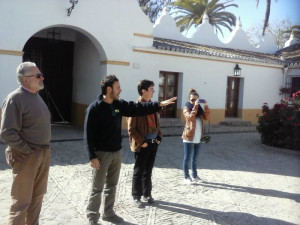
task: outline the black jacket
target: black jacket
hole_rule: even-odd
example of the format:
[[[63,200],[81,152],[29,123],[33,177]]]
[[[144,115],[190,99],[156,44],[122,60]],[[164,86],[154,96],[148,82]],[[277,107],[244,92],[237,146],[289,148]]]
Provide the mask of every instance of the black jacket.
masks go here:
[[[103,101],[103,96],[99,95],[98,99],[88,106],[86,112],[84,124],[84,141],[85,147],[89,155],[89,159],[97,158],[96,157],[95,151],[107,151],[111,152],[120,150],[122,148],[121,141],[122,143],[121,130],[122,116],[130,117],[148,115],[146,114],[151,114],[160,110],[159,102],[146,102],[136,103],[132,101],[128,102],[123,100],[114,100],[112,104],[109,104]]]

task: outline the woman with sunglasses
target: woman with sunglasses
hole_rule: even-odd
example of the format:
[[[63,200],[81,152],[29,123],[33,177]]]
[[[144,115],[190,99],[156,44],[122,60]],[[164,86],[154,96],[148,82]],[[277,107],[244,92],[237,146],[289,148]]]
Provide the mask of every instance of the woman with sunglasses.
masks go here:
[[[186,121],[182,136],[184,148],[184,152],[183,167],[185,177],[184,182],[188,184],[192,184],[194,182],[202,182],[202,180],[197,174],[197,158],[201,145],[201,138],[204,134],[204,127],[203,120],[209,120],[210,111],[206,100],[199,99],[199,95],[195,89],[191,89],[189,93],[189,101],[185,105],[183,112]],[[189,172],[189,165],[191,162],[192,177],[190,177]]]

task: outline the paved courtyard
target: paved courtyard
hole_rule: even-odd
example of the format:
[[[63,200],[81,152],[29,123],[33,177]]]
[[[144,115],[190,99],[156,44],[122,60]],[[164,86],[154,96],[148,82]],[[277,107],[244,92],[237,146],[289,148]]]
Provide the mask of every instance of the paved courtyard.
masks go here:
[[[153,196],[157,201],[156,205],[138,209],[133,206],[131,195],[131,181],[134,159],[129,149],[128,138],[123,138],[123,160],[115,207],[117,213],[125,219],[125,224],[140,225],[190,225],[289,225],[300,224],[300,152],[268,147],[260,144],[258,132],[238,133],[227,133],[211,134],[213,140],[208,144],[203,144],[198,163],[198,174],[206,181],[202,184],[188,185],[184,184],[182,167],[183,151],[182,141],[180,137],[165,137],[159,148],[153,173]],[[86,224],[85,209],[91,183],[91,168],[88,163],[87,154],[83,147],[82,130],[73,128],[53,126],[52,160],[49,179],[48,192],[45,196],[40,221],[40,225],[81,225]],[[6,224],[10,201],[11,171],[5,161],[5,145],[0,143],[0,224]],[[104,224],[110,224],[101,221]]]

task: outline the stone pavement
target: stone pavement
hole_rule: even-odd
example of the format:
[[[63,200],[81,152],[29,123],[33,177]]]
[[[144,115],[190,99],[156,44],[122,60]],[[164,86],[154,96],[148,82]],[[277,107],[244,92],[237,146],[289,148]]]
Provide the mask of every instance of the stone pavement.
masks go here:
[[[201,184],[187,185],[183,183],[182,162],[183,158],[182,141],[179,136],[165,137],[159,148],[153,173],[153,195],[158,204],[140,209],[134,207],[131,196],[131,181],[134,159],[129,149],[128,138],[123,138],[123,160],[115,207],[117,213],[125,219],[125,224],[140,225],[190,225],[287,225],[300,224],[300,152],[269,147],[260,144],[258,133],[254,132],[254,128],[231,128],[218,126],[212,129],[211,133],[212,141],[208,144],[203,144],[198,163],[198,174],[206,181]],[[49,178],[48,192],[45,196],[40,220],[40,225],[80,225],[87,224],[85,216],[85,208],[91,183],[91,170],[83,145],[81,129],[53,125],[52,159]],[[5,161],[4,153],[5,145],[0,142],[0,225],[6,224],[10,201],[11,171]]]

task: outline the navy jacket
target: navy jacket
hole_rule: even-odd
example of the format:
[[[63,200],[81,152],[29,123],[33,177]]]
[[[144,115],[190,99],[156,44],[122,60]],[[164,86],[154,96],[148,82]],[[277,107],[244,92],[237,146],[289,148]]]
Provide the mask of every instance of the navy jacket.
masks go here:
[[[98,99],[88,106],[86,112],[84,124],[84,141],[85,147],[89,155],[90,160],[96,157],[95,151],[106,151],[111,152],[120,150],[122,148],[121,141],[122,143],[121,130],[122,116],[130,117],[141,116],[151,114],[157,112],[161,109],[158,102],[146,102],[136,103],[132,101],[128,102],[124,100],[114,100],[112,104],[109,104],[103,101],[103,96],[99,95]]]

